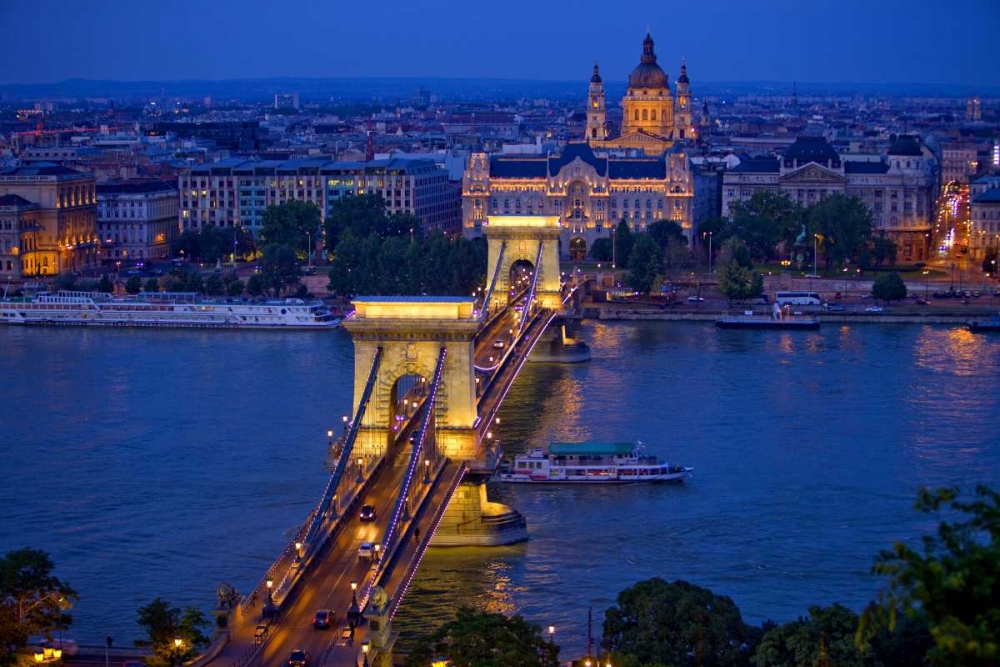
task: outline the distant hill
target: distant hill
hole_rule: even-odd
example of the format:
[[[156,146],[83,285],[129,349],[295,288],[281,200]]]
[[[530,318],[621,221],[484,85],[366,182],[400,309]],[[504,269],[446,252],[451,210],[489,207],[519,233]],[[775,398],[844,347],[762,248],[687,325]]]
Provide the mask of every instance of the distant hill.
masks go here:
[[[269,101],[275,93],[298,92],[303,102],[315,101],[372,102],[394,104],[396,100],[407,102],[421,85],[441,99],[450,101],[487,102],[527,98],[546,98],[552,100],[578,100],[586,95],[587,81],[548,81],[505,79],[409,78],[317,78],[283,77],[279,78],[230,80],[124,81],[75,79],[43,84],[0,84],[0,93],[4,98],[21,100],[101,98],[122,99],[176,98],[196,99],[211,95],[219,100],[234,99]],[[970,90],[968,86],[949,84],[903,83],[867,84],[797,82],[798,96],[823,95],[861,95],[963,97],[972,93],[984,96],[1000,94],[1000,88]],[[696,80],[691,83],[697,97],[753,94],[788,95],[792,82],[701,82]],[[606,82],[608,99],[618,99],[624,94],[625,82]]]

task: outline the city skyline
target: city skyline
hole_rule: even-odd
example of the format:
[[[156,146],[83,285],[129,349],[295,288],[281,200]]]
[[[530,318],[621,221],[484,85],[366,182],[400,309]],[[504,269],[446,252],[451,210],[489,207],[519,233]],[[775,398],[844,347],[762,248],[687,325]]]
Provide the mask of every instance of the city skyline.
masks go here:
[[[635,62],[647,27],[656,40],[662,66],[673,81],[685,59],[693,80],[706,82],[947,83],[976,88],[1000,86],[1000,73],[991,67],[987,42],[967,38],[968,26],[1000,25],[1000,9],[991,2],[969,0],[948,8],[946,16],[936,3],[891,1],[872,6],[857,2],[802,7],[786,0],[775,0],[764,12],[729,0],[717,4],[711,16],[694,6],[663,7],[654,2],[633,2],[627,12],[609,12],[604,5],[589,2],[568,14],[558,5],[537,6],[518,0],[499,12],[460,7],[450,2],[393,5],[374,20],[368,15],[344,13],[318,2],[282,15],[265,3],[254,0],[201,6],[186,2],[134,6],[115,1],[94,3],[84,15],[60,13],[52,2],[0,8],[0,53],[14,67],[0,75],[0,84],[41,84],[76,79],[131,81],[230,80],[288,77],[327,78],[433,77],[566,81],[584,78],[595,59],[608,81],[623,80]],[[30,57],[56,49],[73,57],[51,58]]]

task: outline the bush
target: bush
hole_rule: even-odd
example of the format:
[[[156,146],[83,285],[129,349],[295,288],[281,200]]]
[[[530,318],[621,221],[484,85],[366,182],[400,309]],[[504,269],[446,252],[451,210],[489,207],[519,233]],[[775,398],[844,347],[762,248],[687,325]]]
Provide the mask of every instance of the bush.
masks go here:
[[[894,300],[902,300],[906,298],[907,294],[907,289],[905,284],[897,271],[891,273],[879,275],[874,281],[872,291],[872,296],[877,299],[883,300],[887,303]]]
[[[148,278],[145,282],[144,287],[145,292],[159,292],[159,283],[156,278]]]
[[[132,276],[126,281],[125,288],[127,293],[132,295],[137,294],[141,291],[142,284],[141,280],[139,276]]]

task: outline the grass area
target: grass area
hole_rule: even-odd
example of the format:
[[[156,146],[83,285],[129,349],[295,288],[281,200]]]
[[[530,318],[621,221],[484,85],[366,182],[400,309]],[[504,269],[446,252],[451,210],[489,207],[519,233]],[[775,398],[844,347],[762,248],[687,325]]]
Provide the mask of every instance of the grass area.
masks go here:
[[[878,271],[868,270],[858,273],[857,269],[844,270],[833,268],[828,269],[820,265],[818,274],[821,278],[842,279],[858,278],[871,280],[880,274],[893,271],[897,271],[904,280],[921,280],[926,279],[932,281],[949,278],[948,272],[935,268],[919,267],[912,265],[897,265],[893,267],[881,267]],[[786,271],[790,276],[799,278],[811,275],[813,270],[811,266],[803,270],[797,270],[790,267],[783,266],[779,263],[769,263],[757,267],[758,271],[766,275],[780,275]],[[924,271],[929,273],[924,277]]]

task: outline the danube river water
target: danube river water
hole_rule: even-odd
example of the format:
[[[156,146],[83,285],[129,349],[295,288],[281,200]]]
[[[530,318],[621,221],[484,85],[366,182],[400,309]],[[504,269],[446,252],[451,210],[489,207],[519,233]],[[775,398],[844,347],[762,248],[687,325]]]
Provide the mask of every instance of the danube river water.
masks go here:
[[[407,634],[433,625],[460,604],[525,615],[536,623],[557,626],[557,643],[582,651],[588,606],[598,622],[618,591],[644,577],[682,578],[732,597],[749,621],[793,619],[813,604],[843,603],[858,608],[874,596],[881,581],[869,574],[874,554],[898,539],[915,541],[935,524],[911,510],[919,486],[1000,484],[1000,338],[976,336],[950,326],[827,326],[819,332],[718,332],[709,323],[587,323],[582,336],[593,348],[593,361],[578,366],[529,364],[502,409],[500,435],[508,453],[552,441],[643,440],[649,451],[696,468],[694,479],[684,486],[566,487],[491,487],[491,494],[527,515],[531,541],[498,549],[431,550],[395,622]],[[256,581],[319,496],[324,480],[325,433],[349,409],[353,351],[347,333],[210,332],[17,328],[0,326],[0,551],[29,545],[50,551],[61,576],[80,591],[72,634],[82,643],[97,643],[110,633],[121,646],[136,638],[135,609],[156,596],[209,609],[217,584],[225,579],[245,591]]]

